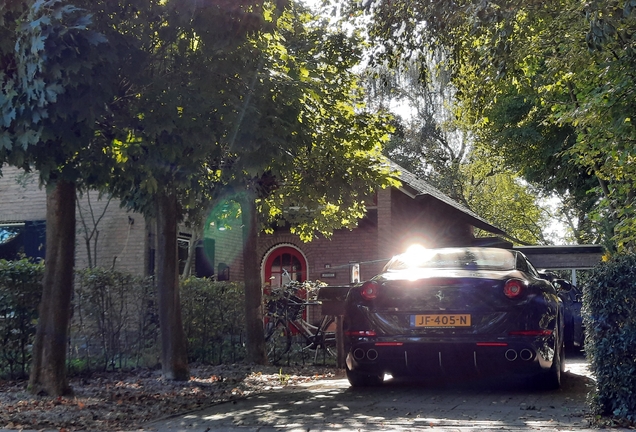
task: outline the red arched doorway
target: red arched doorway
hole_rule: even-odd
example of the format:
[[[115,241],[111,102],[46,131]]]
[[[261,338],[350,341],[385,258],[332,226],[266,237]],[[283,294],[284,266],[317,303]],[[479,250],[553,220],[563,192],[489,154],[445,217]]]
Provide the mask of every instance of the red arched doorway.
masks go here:
[[[305,258],[299,250],[290,246],[282,246],[274,249],[270,252],[265,261],[264,270],[265,285],[272,287],[279,287],[291,281],[297,281],[302,282],[306,280],[307,276],[307,264]]]

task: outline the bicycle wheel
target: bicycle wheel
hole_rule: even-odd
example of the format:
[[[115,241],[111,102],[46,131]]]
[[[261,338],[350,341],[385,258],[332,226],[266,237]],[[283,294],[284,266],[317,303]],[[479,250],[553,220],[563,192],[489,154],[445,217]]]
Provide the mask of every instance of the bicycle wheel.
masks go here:
[[[312,341],[316,347],[321,348],[327,351],[330,355],[334,355],[336,346],[336,333],[332,330],[328,330],[335,321],[334,317],[330,316],[324,316],[321,321],[315,334]]]
[[[278,320],[268,322],[265,329],[265,337],[268,361],[272,364],[278,364],[283,357],[289,350],[291,346],[291,335],[287,326],[283,321]]]

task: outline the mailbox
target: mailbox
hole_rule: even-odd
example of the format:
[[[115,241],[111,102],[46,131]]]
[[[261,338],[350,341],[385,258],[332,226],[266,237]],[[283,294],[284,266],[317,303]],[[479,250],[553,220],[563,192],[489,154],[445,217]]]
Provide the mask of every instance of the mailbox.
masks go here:
[[[325,286],[319,288],[317,300],[321,302],[322,306],[322,314],[325,315],[340,316],[344,315],[344,301],[351,286]]]

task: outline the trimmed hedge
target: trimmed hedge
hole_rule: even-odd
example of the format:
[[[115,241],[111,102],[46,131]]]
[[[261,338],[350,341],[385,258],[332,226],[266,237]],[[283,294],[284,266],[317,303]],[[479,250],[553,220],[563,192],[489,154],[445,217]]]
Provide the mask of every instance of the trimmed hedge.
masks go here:
[[[76,271],[73,312],[69,337],[69,348],[68,359],[71,369],[89,371],[94,369],[105,370],[113,370],[144,366],[153,366],[158,363],[159,323],[157,313],[156,292],[152,278],[135,277],[126,273],[98,268]]]
[[[70,373],[87,372],[95,370],[119,370],[140,367],[157,367],[160,363],[160,334],[154,278],[142,278],[115,271],[96,268],[76,272],[68,346],[67,361]],[[244,289],[242,284],[215,281],[208,279],[189,278],[181,281],[181,296],[183,320],[188,344],[188,355],[190,363],[215,364],[239,362],[245,358],[244,333]],[[24,260],[16,261],[0,261],[0,342],[3,348],[0,352],[0,377],[23,378],[28,376],[38,314],[37,309],[41,295],[44,266]]]
[[[596,377],[596,388],[592,398],[592,410],[599,415],[612,415],[632,422],[636,421],[636,255],[618,255],[600,265],[591,272],[584,294],[586,337],[586,351],[592,371]]]
[[[35,334],[38,314],[37,309],[41,296],[42,289],[41,285],[44,269],[42,264],[33,263],[25,259],[15,261],[0,260],[0,343],[3,347],[0,351],[0,376],[7,376],[23,378],[27,376],[31,361],[31,349]]]
[[[244,328],[244,288],[243,284],[228,282],[218,282],[208,279],[191,277],[181,281],[181,294],[182,314],[185,333],[188,340],[189,361],[210,364],[234,363],[243,360],[246,354]]]

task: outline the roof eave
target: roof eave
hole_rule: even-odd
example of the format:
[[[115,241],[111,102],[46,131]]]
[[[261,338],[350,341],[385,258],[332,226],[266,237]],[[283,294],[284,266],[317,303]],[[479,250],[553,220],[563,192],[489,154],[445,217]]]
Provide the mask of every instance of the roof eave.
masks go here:
[[[425,201],[428,199],[433,199],[444,206],[461,214],[462,219],[466,220],[468,223],[477,228],[482,229],[493,234],[501,235],[506,237],[510,237],[506,232],[492,225],[485,221],[475,217],[454,207],[430,194],[422,193],[413,196],[412,198],[418,201]]]

